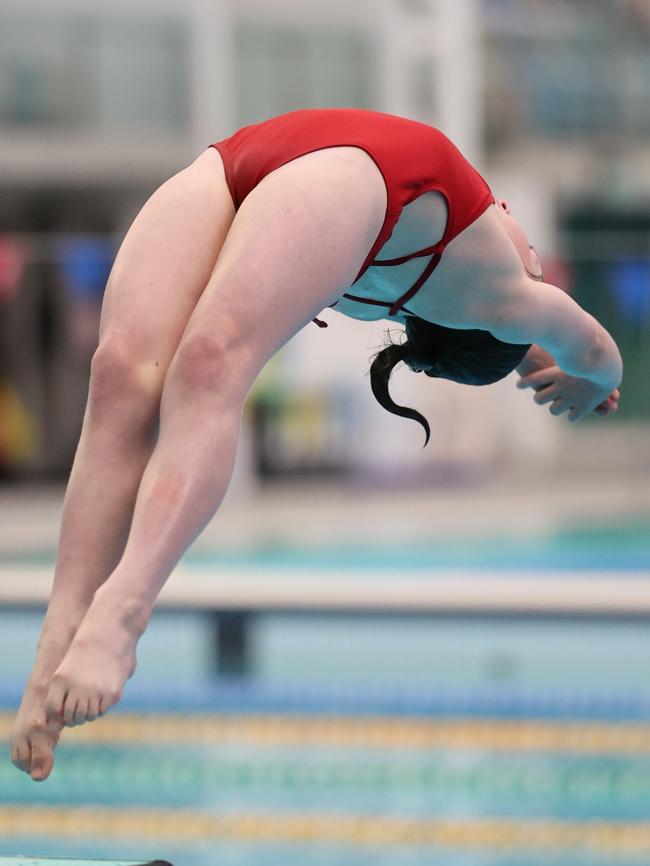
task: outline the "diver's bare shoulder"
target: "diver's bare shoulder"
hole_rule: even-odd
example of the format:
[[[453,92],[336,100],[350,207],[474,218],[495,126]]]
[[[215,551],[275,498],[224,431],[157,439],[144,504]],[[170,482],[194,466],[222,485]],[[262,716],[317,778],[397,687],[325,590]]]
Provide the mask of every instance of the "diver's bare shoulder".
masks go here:
[[[417,298],[417,304],[410,304],[415,314],[448,327],[485,329],[504,342],[517,344],[534,343],[551,353],[566,372],[578,376],[603,376],[605,366],[615,386],[620,357],[611,337],[598,322],[563,290],[530,274],[496,205],[491,205],[485,212],[450,243],[440,264]]]
[[[410,304],[412,310],[418,316],[451,327],[463,328],[482,327],[478,322],[494,318],[503,305],[505,286],[523,279],[526,275],[521,259],[502,224],[496,205],[490,205],[480,216],[449,243],[437,268]]]

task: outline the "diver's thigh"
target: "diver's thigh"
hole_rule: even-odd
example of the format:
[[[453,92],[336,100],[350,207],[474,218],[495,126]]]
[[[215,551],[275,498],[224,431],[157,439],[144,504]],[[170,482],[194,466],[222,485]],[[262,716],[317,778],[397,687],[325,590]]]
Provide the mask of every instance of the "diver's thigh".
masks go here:
[[[202,153],[192,164],[162,184],[145,203],[127,233],[117,255],[107,284],[102,311],[100,339],[113,333],[119,333],[146,354],[153,352],[162,360],[170,360],[192,311],[207,283],[235,214],[233,203],[225,179],[220,154],[212,147]]]
[[[386,190],[380,172],[370,159],[374,174],[365,163],[344,156],[332,158],[333,149],[306,155],[276,170],[263,179],[243,201],[231,226],[208,284],[189,321],[183,341],[198,329],[222,335],[222,339],[241,350],[240,362],[249,365],[248,375],[254,377],[259,369],[276,350],[323,308],[337,299],[351,284],[366,258],[383,224],[386,206]]]

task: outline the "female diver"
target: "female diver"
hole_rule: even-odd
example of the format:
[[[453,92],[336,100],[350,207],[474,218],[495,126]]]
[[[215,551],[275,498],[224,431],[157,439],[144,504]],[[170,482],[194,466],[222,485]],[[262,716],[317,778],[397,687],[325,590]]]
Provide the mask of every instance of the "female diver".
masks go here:
[[[136,217],[118,253],[106,289],[82,432],[66,494],[52,593],[38,645],[37,657],[13,727],[11,761],[35,780],[46,779],[53,767],[53,752],[62,729],[96,719],[117,702],[136,665],[136,645],[149,620],[156,597],[180,557],[218,509],[231,476],[244,400],[263,364],[326,305],[360,319],[387,318],[405,325],[406,341],[385,347],[371,364],[371,385],[378,400],[391,411],[427,424],[420,414],[395,404],[387,391],[391,369],[402,360],[413,370],[470,384],[486,384],[518,369],[520,386],[534,389],[536,402],[576,423],[593,410],[605,416],[618,408],[622,358],[611,335],[561,289],[544,282],[538,258],[505,202],[495,200],[485,181],[441,132],[423,123],[382,113],[350,108],[295,111],[245,128],[210,147],[154,193]]]

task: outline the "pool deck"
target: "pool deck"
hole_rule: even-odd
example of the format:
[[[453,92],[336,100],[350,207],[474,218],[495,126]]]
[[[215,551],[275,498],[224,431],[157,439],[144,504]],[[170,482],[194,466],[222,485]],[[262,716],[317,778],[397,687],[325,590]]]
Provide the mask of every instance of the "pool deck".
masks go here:
[[[388,489],[369,486],[354,486],[337,480],[283,484],[244,490],[234,485],[216,516],[193,546],[198,552],[253,545],[323,545],[348,542],[371,543],[405,543],[438,538],[514,536],[538,537],[573,528],[600,526],[622,526],[631,522],[650,524],[650,472],[594,472],[564,473],[546,477],[531,471],[524,474],[505,471],[491,477],[408,489]],[[39,487],[6,487],[0,491],[0,554],[9,554],[56,549],[64,488],[62,484]]]

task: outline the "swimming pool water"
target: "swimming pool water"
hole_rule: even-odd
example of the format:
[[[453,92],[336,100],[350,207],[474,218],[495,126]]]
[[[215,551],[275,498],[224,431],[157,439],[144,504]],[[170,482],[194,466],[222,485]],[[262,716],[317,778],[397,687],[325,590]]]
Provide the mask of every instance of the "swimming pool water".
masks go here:
[[[256,679],[216,685],[211,677],[213,647],[209,627],[195,617],[158,612],[140,645],[138,667],[119,708],[94,724],[64,732],[53,778],[38,786],[5,761],[0,764],[0,853],[79,857],[166,858],[177,866],[270,866],[298,862],[307,866],[422,866],[433,862],[453,866],[638,866],[650,862],[650,634],[644,623],[518,619],[414,618],[410,620],[270,616],[259,622],[255,632]],[[532,569],[569,570],[578,574],[603,569],[650,571],[650,534],[645,524],[610,529],[574,530],[549,538],[422,541],[416,545],[349,545],[315,549],[275,546],[188,555],[187,566],[221,568],[352,570],[369,583],[379,570],[407,568],[435,576],[436,568]],[[12,716],[32,660],[41,619],[40,615],[0,615],[0,739],[8,740]],[[51,561],[52,551],[12,558],[12,563]]]

